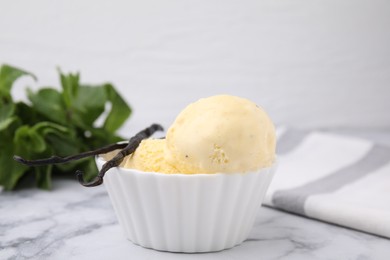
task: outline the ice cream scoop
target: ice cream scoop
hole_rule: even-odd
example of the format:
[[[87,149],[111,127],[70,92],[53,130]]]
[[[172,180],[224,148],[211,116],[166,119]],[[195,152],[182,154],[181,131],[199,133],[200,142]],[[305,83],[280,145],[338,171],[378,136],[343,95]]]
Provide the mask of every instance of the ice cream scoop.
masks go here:
[[[166,173],[217,173],[248,172],[271,166],[275,158],[275,130],[272,122],[264,110],[251,101],[239,97],[227,95],[218,95],[199,100],[189,105],[179,114],[167,133],[166,139],[156,140],[144,140],[132,156],[128,157],[125,167],[146,171],[150,171]]]
[[[218,95],[199,100],[189,105],[179,114],[167,133],[166,142],[165,157],[168,163],[175,166],[180,172],[186,173],[247,172],[270,166],[273,162],[275,157],[275,130],[272,122],[265,111],[254,103],[246,99],[228,95]]]
[[[123,167],[137,169],[147,172],[173,173],[178,173],[180,171],[166,161],[164,156],[164,152],[166,145],[166,139],[146,139],[141,142],[139,146],[133,154],[124,162]]]

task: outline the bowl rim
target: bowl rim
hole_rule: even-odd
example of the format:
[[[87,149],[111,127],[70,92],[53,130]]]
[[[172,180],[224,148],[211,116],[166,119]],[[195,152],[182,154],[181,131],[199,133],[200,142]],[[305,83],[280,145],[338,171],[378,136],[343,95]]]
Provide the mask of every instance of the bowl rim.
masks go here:
[[[209,176],[207,177],[214,176],[235,176],[239,175],[240,176],[260,173],[263,172],[268,172],[273,169],[275,169],[278,165],[278,160],[276,155],[275,154],[275,158],[271,166],[267,167],[259,168],[258,170],[245,172],[239,172],[225,173],[221,172],[213,173],[167,173],[157,172],[143,171],[133,168],[129,168],[118,166],[119,167],[114,167],[111,169],[116,169],[117,173],[130,174],[150,175],[161,176],[179,176],[189,178],[192,176]],[[101,155],[97,155],[96,154],[95,159],[96,164],[104,164],[106,162]],[[99,169],[99,165],[98,166]]]

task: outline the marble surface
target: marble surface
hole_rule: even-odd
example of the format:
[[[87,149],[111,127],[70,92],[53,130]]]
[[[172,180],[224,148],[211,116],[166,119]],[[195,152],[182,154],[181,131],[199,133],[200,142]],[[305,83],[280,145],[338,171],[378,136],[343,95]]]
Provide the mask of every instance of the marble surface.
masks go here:
[[[255,225],[248,239],[242,244],[231,249],[213,253],[193,254],[186,254],[161,252],[137,246],[125,239],[116,219],[106,191],[104,187],[90,188],[84,188],[73,180],[63,179],[55,181],[54,192],[29,189],[16,192],[3,192],[0,196],[0,259],[154,259],[390,259],[390,240],[356,231],[304,218],[275,210],[270,208],[262,207],[258,214]]]

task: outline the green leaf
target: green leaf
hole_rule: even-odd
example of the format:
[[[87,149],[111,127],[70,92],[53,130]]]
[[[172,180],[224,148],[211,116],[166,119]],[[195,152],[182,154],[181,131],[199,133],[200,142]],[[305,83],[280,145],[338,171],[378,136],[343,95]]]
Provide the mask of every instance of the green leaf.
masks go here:
[[[108,132],[113,133],[121,127],[126,120],[130,115],[131,113],[131,109],[130,107],[115,89],[111,84],[106,84],[105,87],[108,98],[111,103],[111,110],[106,118],[105,122],[104,123],[104,127]]]
[[[16,145],[20,147],[24,147],[24,149],[30,152],[37,153],[42,153],[46,148],[46,144],[42,136],[35,129],[30,127],[26,125],[24,125],[17,130],[15,134],[14,141]]]
[[[44,88],[39,90],[39,91],[35,93],[28,89],[27,90],[28,97],[36,111],[51,121],[65,125],[67,124],[67,114],[61,93],[54,89],[48,88]]]
[[[3,120],[4,120],[12,116],[14,112],[15,108],[15,105],[12,103],[2,103],[0,107],[0,123],[2,119]]]
[[[10,125],[18,120],[18,118],[16,117],[10,117],[4,120],[0,120],[0,131],[7,129]]]
[[[47,190],[51,189],[51,174],[53,166],[51,165],[47,165],[45,166],[35,167],[34,171],[35,173],[36,184],[39,188]]]
[[[11,124],[17,120],[17,117],[13,116],[15,108],[15,105],[12,103],[5,103],[1,104],[0,102],[0,131],[4,130],[5,129]]]
[[[6,190],[12,190],[23,175],[29,168],[20,164],[13,160],[13,155],[16,154],[12,140],[11,138],[6,140],[2,140],[0,147],[0,183],[4,188]]]
[[[11,128],[11,131],[4,131],[0,133],[0,183],[6,190],[10,190],[14,188],[17,183],[28,169],[28,167],[20,164],[13,160],[13,155],[18,153],[23,156],[28,154],[26,151],[22,150],[17,151],[17,147],[14,142],[12,136],[13,138],[13,133]]]
[[[45,120],[45,118],[39,114],[37,112],[34,108],[27,104],[23,102],[19,102],[15,104],[15,116],[16,114],[23,124],[32,125],[33,125],[37,122],[39,122]]]
[[[36,77],[32,74],[28,72],[12,66],[4,64],[0,68],[0,98],[9,99],[7,100],[11,99],[11,94],[10,94],[13,83],[20,77],[24,75],[28,75],[32,77],[36,80]]]
[[[74,97],[76,97],[79,89],[79,81],[80,77],[79,73],[74,74],[70,73],[66,75],[62,73],[60,69],[58,69],[60,76],[61,85],[63,90],[63,96],[66,107],[71,107]]]
[[[55,134],[64,134],[69,133],[69,129],[63,126],[52,122],[48,122],[44,121],[45,122],[40,122],[34,125],[33,128],[36,131],[40,133],[42,134],[40,135]]]
[[[106,129],[102,128],[93,128],[95,129],[91,129],[91,137],[87,139],[88,145],[92,147],[100,147],[105,145],[109,143],[114,143],[125,140],[123,138],[115,135],[107,131]]]
[[[103,87],[99,86],[94,87],[90,86],[80,86],[78,90],[78,94],[74,98],[72,102],[72,119],[77,123],[81,121],[80,127],[87,128],[92,127],[96,119],[104,112],[105,104],[107,99],[105,91]]]
[[[59,156],[65,156],[78,153],[80,152],[82,145],[74,132],[70,129],[59,125],[54,123],[46,122],[42,122],[35,125],[34,129],[44,137],[47,143],[50,147],[53,153]]]

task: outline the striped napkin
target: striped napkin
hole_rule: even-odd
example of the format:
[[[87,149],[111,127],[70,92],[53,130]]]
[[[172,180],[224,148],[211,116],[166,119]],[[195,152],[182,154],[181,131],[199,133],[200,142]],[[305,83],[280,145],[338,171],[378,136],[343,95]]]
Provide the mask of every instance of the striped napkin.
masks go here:
[[[267,193],[265,201],[266,205],[301,215],[390,238],[390,147],[376,144],[367,140],[321,132],[308,132],[291,129],[278,129],[278,155],[279,167]]]

